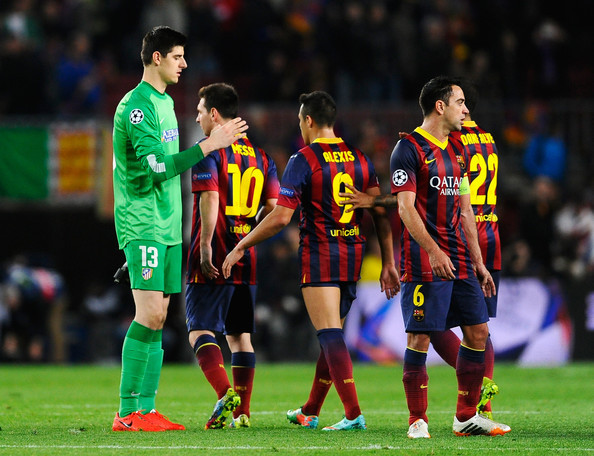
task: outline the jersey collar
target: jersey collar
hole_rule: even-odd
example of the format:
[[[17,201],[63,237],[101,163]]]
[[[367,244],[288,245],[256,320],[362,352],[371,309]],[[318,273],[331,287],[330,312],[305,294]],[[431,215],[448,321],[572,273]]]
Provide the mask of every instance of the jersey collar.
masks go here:
[[[315,143],[320,143],[335,144],[343,142],[342,138],[317,138],[312,142]]]
[[[441,142],[436,138],[432,135],[420,127],[418,127],[413,130],[422,136],[426,139],[434,144],[443,150],[447,148],[448,144],[448,139],[447,137],[445,141]]]
[[[463,127],[467,127],[471,128],[473,127],[477,127],[477,125],[475,121],[464,121],[462,125]]]

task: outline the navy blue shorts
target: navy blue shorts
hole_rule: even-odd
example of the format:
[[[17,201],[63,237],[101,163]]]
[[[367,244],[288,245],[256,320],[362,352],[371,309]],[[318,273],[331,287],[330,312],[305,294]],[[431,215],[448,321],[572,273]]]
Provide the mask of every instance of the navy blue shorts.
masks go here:
[[[186,286],[186,323],[188,332],[195,330],[206,330],[228,334],[255,333],[255,309],[256,285],[236,284],[223,285],[201,284],[191,283]]]
[[[340,318],[342,319],[346,317],[351,308],[353,302],[356,298],[356,282],[316,282],[310,283],[301,284],[300,288],[311,287],[336,287],[340,288]]]
[[[476,277],[472,276],[466,279],[459,279],[450,281],[428,282],[415,281],[402,283],[401,306],[406,332],[417,332],[428,333],[434,331],[442,331],[451,327],[449,322],[456,321],[454,326],[469,325],[474,325],[487,322],[489,319],[483,293]]]
[[[485,297],[482,293],[487,310],[489,318],[495,318],[497,311],[497,294],[489,298]],[[447,327],[450,328],[461,326],[459,318],[457,318],[453,312],[449,312],[447,322]],[[500,271],[490,271],[495,284],[496,291],[499,292]]]

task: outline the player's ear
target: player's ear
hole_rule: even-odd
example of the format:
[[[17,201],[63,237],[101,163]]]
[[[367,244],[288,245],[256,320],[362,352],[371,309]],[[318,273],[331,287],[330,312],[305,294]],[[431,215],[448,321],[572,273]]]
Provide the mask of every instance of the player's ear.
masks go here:
[[[437,100],[435,104],[435,109],[439,114],[443,114],[445,107],[445,102],[442,100]]]
[[[152,55],[152,60],[154,64],[158,66],[161,62],[161,54],[159,51],[155,51]]]

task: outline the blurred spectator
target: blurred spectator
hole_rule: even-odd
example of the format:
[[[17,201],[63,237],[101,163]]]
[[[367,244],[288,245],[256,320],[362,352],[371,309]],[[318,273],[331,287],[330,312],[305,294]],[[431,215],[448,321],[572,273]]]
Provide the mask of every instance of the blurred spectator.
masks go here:
[[[402,97],[400,75],[397,64],[398,58],[397,53],[398,49],[393,39],[390,18],[386,5],[383,1],[374,0],[369,6],[366,24],[366,40],[368,44],[368,51],[365,57],[367,66],[364,78],[364,95],[367,102],[374,103],[399,101]]]
[[[187,19],[187,35],[189,44],[186,48],[186,60],[188,63],[188,67],[187,71],[192,75],[208,79],[214,77],[220,72],[220,67],[219,56],[214,48],[213,43],[218,43],[220,39],[217,21],[210,0],[188,0],[186,13]]]
[[[182,33],[186,34],[188,29],[187,24],[187,14],[184,6],[180,0],[149,0],[144,6],[141,12],[140,30],[150,30],[154,27],[160,25],[166,25]]]
[[[594,72],[594,65],[584,57],[592,52],[592,40],[583,39],[587,2],[568,0],[564,8],[572,13],[552,18],[552,8],[535,8],[533,3],[514,5],[508,0],[497,3],[444,0],[422,2],[411,0],[392,2],[385,0],[324,0],[309,2],[300,0],[149,0],[93,2],[53,0],[15,0],[0,3],[0,60],[3,70],[0,76],[0,112],[12,114],[41,114],[54,112],[45,90],[53,88],[46,79],[60,49],[70,47],[69,38],[75,28],[86,32],[96,46],[95,58],[112,62],[124,79],[137,73],[137,62],[129,56],[139,54],[137,43],[142,30],[159,23],[187,32],[189,69],[197,86],[203,83],[198,79],[227,80],[240,87],[245,101],[290,101],[300,93],[316,89],[326,89],[344,104],[359,102],[390,102],[416,99],[420,82],[441,73],[471,75],[489,96],[506,98],[568,96],[578,90],[582,96],[593,96],[591,84],[568,84],[570,78],[585,80]],[[514,6],[514,15],[510,18],[501,12]],[[338,74],[333,80],[328,80],[328,73]]]
[[[522,239],[518,239],[506,245],[502,250],[502,269],[504,277],[531,277],[538,276],[541,270],[540,265],[533,260],[531,249],[526,241]]]
[[[309,321],[299,286],[295,279],[299,269],[299,262],[297,254],[299,246],[299,230],[296,223],[290,223],[283,231],[273,238],[259,246],[258,255],[258,263],[263,266],[258,268],[258,300],[256,308],[257,331],[254,335],[254,340],[261,348],[263,355],[267,360],[278,361],[288,357],[292,359],[307,359],[315,357],[317,348],[312,341],[312,335],[315,331]],[[285,337],[288,333],[292,334],[290,338]]]
[[[91,56],[91,44],[89,36],[84,32],[79,31],[73,35],[65,52],[58,65],[56,77],[58,89],[58,112],[63,115],[76,115],[96,113],[100,106],[101,96],[101,88],[95,63]]]
[[[556,262],[556,270],[560,272],[568,272],[576,279],[583,278],[590,272],[594,272],[594,194],[593,190],[588,190],[573,198],[564,205],[556,215],[555,220],[555,227],[560,239],[561,250]]]
[[[540,272],[544,277],[548,276],[551,271],[552,266],[554,234],[554,221],[559,205],[558,187],[552,180],[546,177],[538,177],[533,182],[531,191],[527,199],[523,204],[521,210],[521,235],[527,244],[530,250],[530,256],[537,262],[540,267]]]
[[[533,33],[533,37],[534,52],[529,55],[534,61],[530,73],[530,78],[532,81],[536,96],[545,97],[558,97],[564,93],[566,82],[563,71],[567,66],[566,31],[554,20],[548,17],[543,19],[537,26]]]
[[[382,129],[382,123],[380,119],[376,118],[367,118],[362,121],[360,125],[356,142],[359,146],[360,150],[369,156],[373,163],[382,188],[384,192],[390,193],[390,184],[391,180],[389,166],[385,166],[389,161],[394,144],[396,140],[387,136]]]
[[[63,315],[66,305],[66,291],[63,277],[56,271],[50,268],[30,266],[25,258],[19,257],[10,262],[5,269],[0,287],[0,307],[4,308],[5,319],[1,333],[2,337],[2,360],[16,362],[65,362],[65,346],[63,322]]]
[[[134,304],[128,289],[113,283],[102,283],[98,281],[91,281],[83,301],[82,316],[87,335],[83,345],[87,348],[83,359],[88,362],[98,362],[107,364],[120,362],[121,347],[125,333],[134,315]]]
[[[340,8],[336,8],[340,13],[334,15],[327,34],[332,41],[332,48],[336,54],[332,58],[336,61],[336,66],[333,70],[336,76],[334,95],[338,104],[347,104],[364,100],[366,95],[361,85],[368,74],[368,61],[369,53],[366,24],[365,2],[350,0]],[[348,29],[348,33],[343,32]]]
[[[0,115],[5,114],[17,115],[30,114],[41,114],[47,107],[45,100],[45,70],[41,66],[43,50],[42,46],[43,40],[42,32],[39,21],[34,9],[35,0],[13,0],[10,8],[0,19],[0,84]]]
[[[567,158],[567,150],[564,141],[561,136],[560,124],[556,123],[550,118],[550,114],[548,112],[536,115],[540,118],[537,119],[536,131],[533,136],[529,139],[527,147],[523,157],[523,163],[524,169],[528,176],[532,178],[542,176],[557,182],[561,182],[564,178]]]
[[[419,67],[416,76],[417,80],[428,80],[436,76],[436,74],[448,73],[452,60],[452,50],[447,40],[447,24],[444,18],[434,14],[428,14],[420,21],[420,45],[419,52],[421,56],[419,59]]]

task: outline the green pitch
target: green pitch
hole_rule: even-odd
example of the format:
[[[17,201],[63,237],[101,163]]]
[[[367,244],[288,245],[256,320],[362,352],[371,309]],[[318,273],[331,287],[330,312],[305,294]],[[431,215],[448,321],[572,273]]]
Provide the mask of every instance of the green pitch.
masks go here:
[[[285,418],[286,409],[299,407],[307,398],[314,368],[312,364],[259,364],[252,401],[252,429],[202,430],[217,399],[196,365],[169,365],[164,368],[157,403],[160,411],[176,421],[186,425],[187,431],[152,433],[115,433],[110,430],[118,402],[119,367],[0,366],[0,455],[187,455],[191,454],[218,455],[383,455],[387,454],[408,455],[594,455],[594,364],[574,364],[560,368],[520,368],[510,365],[496,365],[496,378],[501,390],[493,401],[494,417],[511,426],[513,432],[501,437],[455,437],[451,430],[457,391],[454,371],[448,367],[429,367],[429,423],[432,439],[420,441],[406,439],[408,417],[401,379],[402,366],[380,366],[357,364],[354,369],[361,407],[368,423],[369,431],[333,432],[314,431],[290,425]],[[320,428],[342,419],[342,408],[333,388],[320,415]]]

